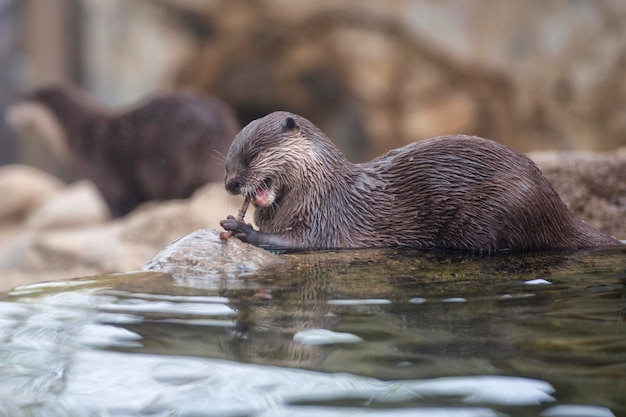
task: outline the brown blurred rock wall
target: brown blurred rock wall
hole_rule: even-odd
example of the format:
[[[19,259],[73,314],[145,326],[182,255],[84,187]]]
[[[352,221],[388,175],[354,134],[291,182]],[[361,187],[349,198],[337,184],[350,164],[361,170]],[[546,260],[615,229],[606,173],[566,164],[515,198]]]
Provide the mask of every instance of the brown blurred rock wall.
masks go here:
[[[626,75],[626,4],[618,2],[534,1],[494,2],[483,0],[464,2],[442,1],[406,1],[380,2],[363,0],[299,2],[276,0],[232,0],[203,3],[186,0],[162,1],[178,18],[193,16],[195,24],[194,51],[181,65],[175,85],[199,87],[220,96],[238,109],[244,122],[280,108],[307,115],[354,159],[365,159],[408,142],[449,133],[474,134],[494,139],[523,151],[542,149],[563,149],[611,150],[626,143]],[[363,153],[363,141],[369,146]]]
[[[483,0],[396,0],[385,2],[374,0],[299,0],[71,0],[80,25],[72,24],[81,39],[75,40],[83,85],[104,102],[114,107],[135,102],[156,91],[191,86],[216,95],[235,107],[244,122],[278,109],[301,113],[322,128],[354,161],[364,160],[405,143],[448,133],[478,134],[512,146],[523,152],[535,150],[612,150],[626,143],[626,3],[615,0],[533,0],[498,2]],[[51,71],[34,50],[24,50],[22,74],[27,86]],[[37,19],[24,21],[24,33],[36,34]]]

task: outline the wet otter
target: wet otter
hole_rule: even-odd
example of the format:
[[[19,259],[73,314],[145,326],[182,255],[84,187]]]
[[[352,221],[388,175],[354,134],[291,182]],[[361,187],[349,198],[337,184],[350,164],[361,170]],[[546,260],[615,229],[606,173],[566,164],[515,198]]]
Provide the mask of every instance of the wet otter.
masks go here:
[[[236,136],[227,154],[225,185],[229,193],[246,195],[256,208],[254,217],[259,230],[231,216],[221,222],[224,228],[245,242],[271,249],[310,249],[380,247],[439,248],[487,252],[585,248],[619,244],[617,240],[603,234],[579,220],[570,212],[533,162],[525,156],[503,145],[482,138],[459,135],[439,137],[411,144],[391,151],[365,164],[351,164],[320,130],[304,117],[285,112],[275,112],[250,123]]]
[[[156,96],[125,111],[112,112],[101,106],[83,91],[73,85],[53,85],[40,88],[23,95],[11,105],[5,118],[17,131],[44,139],[61,160],[72,168],[77,176],[89,178],[96,184],[115,216],[124,215],[143,202],[188,197],[199,187],[210,181],[222,181],[224,167],[217,157],[226,153],[233,138],[241,128],[234,113],[228,106],[217,99],[190,92],[177,92]]]

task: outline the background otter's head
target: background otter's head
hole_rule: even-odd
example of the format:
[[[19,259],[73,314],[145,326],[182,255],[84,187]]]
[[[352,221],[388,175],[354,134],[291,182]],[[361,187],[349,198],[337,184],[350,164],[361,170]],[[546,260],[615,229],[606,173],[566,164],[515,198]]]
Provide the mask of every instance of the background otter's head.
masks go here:
[[[32,140],[42,142],[48,150],[63,163],[69,163],[71,159],[71,152],[66,127],[61,115],[69,115],[75,113],[68,108],[69,96],[60,85],[43,87],[21,95],[15,99],[7,109],[5,116],[5,120],[10,127],[21,136],[23,140]]]
[[[319,186],[324,180],[324,174],[330,171],[329,165],[339,163],[343,164],[347,163],[343,155],[318,128],[305,118],[288,112],[274,112],[247,125],[233,140],[226,158],[226,190],[233,194],[243,194],[251,197],[251,202],[257,207],[267,207],[279,202],[293,187],[304,188],[311,186]]]
[[[70,163],[72,156],[72,137],[76,135],[85,117],[96,111],[105,111],[97,107],[96,103],[81,90],[70,84],[52,84],[32,90],[17,97],[8,108],[5,114],[5,120],[10,127],[26,139],[32,139],[43,142],[62,163]]]

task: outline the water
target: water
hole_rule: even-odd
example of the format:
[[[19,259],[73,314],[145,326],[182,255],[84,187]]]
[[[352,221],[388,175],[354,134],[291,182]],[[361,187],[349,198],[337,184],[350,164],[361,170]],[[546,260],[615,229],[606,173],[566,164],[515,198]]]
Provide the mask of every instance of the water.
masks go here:
[[[142,272],[103,276],[17,288],[0,298],[0,416],[465,416],[626,416],[626,247],[587,252],[488,257],[383,250],[282,255],[291,262],[260,274],[235,279]]]

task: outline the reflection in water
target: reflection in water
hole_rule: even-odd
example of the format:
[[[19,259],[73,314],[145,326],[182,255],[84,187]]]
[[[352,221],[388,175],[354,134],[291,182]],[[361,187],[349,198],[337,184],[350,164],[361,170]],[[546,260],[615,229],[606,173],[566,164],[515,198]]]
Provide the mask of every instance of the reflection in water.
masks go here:
[[[601,251],[520,256],[472,257],[446,254],[391,251],[356,251],[283,255],[288,262],[251,278],[222,280],[180,279],[157,273],[122,274],[19,288],[0,301],[0,416],[201,415],[272,416],[380,415],[388,416],[423,415],[495,416],[500,415],[575,415],[608,416],[626,413],[624,370],[626,366],[626,325],[623,318],[626,275],[626,250],[618,248]],[[527,285],[532,280],[546,280],[550,285]]]

